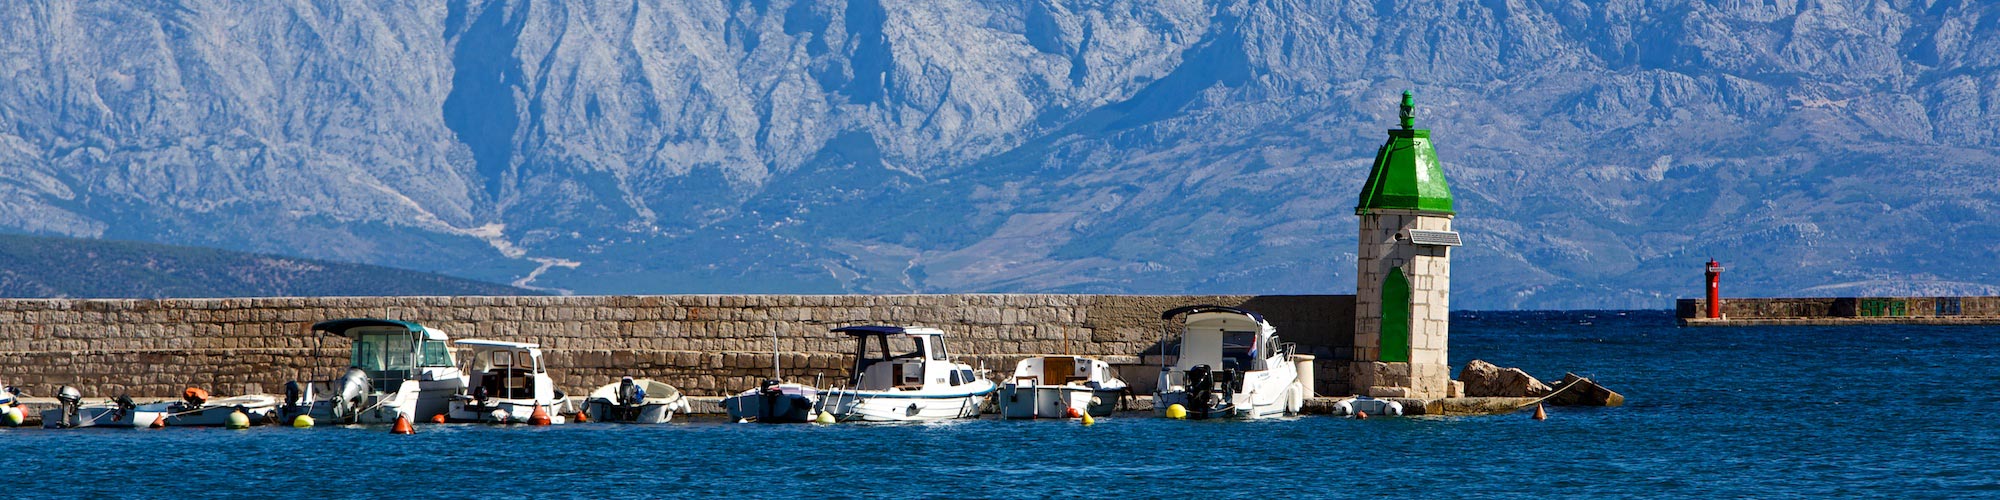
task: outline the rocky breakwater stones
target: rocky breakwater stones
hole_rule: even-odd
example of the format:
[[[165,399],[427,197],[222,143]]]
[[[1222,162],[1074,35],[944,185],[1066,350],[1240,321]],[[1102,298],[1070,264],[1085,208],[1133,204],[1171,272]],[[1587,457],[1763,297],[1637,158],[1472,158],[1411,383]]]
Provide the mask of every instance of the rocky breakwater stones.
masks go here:
[[[1458,379],[1464,386],[1464,394],[1469,397],[1543,397],[1553,392],[1553,388],[1521,370],[1517,368],[1502,368],[1482,360],[1471,360],[1460,373]]]

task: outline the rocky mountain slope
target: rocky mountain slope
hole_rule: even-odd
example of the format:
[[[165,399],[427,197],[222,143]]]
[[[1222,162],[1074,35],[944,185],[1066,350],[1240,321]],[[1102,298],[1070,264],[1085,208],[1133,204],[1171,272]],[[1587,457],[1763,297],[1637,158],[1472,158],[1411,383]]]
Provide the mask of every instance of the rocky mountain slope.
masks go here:
[[[534,292],[508,286],[391,268],[147,243],[12,235],[0,235],[0,298],[170,298],[193,297],[524,295]]]
[[[159,241],[402,266],[581,293],[1014,291],[1057,292],[1345,293],[1353,290],[1354,199],[1402,89],[1418,91],[1420,125],[1432,129],[1459,201],[1455,307],[1467,308],[1660,307],[1700,292],[1700,262],[1723,259],[1732,295],[2000,292],[2000,181],[2000,4],[1960,0],[1511,0],[1408,2],[1321,0],[1020,0],[673,1],[217,2],[188,0],[144,3],[14,2],[0,9],[0,133],[0,227],[20,232]]]

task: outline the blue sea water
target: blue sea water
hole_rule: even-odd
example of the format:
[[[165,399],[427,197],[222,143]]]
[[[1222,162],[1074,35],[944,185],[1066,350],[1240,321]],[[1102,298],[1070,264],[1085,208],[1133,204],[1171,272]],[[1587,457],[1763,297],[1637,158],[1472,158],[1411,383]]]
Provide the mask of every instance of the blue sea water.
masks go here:
[[[1526,415],[1353,419],[1314,417],[1252,422],[1173,422],[1136,413],[1103,419],[1093,426],[1057,421],[1013,422],[988,419],[924,425],[761,425],[698,421],[648,427],[593,424],[543,428],[424,425],[412,436],[392,435],[383,427],[119,430],[0,430],[15,465],[9,492],[18,497],[381,497],[396,494],[451,498],[534,497],[1168,497],[1632,497],[2000,496],[2000,327],[1818,327],[1676,328],[1665,312],[1462,313],[1454,319],[1451,356],[1457,366],[1476,357],[1555,380],[1568,370],[1594,378],[1629,397],[1626,407],[1550,409],[1546,422]]]

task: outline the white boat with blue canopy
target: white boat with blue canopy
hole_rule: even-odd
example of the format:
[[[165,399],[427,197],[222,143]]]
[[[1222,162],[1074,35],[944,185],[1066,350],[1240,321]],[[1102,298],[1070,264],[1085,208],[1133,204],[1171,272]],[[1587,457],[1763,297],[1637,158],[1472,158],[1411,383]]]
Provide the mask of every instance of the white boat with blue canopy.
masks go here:
[[[1177,341],[1177,354],[1173,363],[1162,367],[1153,401],[1156,414],[1165,415],[1169,407],[1176,404],[1183,405],[1190,419],[1229,418],[1262,418],[1298,413],[1306,396],[1295,367],[1291,345],[1279,342],[1275,329],[1260,313],[1236,308],[1211,305],[1196,305],[1168,310],[1161,315],[1162,321],[1185,315],[1185,323]]]
[[[981,376],[968,365],[955,362],[943,341],[944,332],[935,328],[870,325],[838,328],[832,331],[849,335],[856,341],[855,364],[847,387],[826,390],[821,393],[821,409],[838,421],[904,422],[978,417],[988,395],[996,390],[997,384]]]
[[[344,374],[328,383],[288,383],[280,422],[288,423],[299,414],[309,415],[317,422],[354,423],[393,423],[399,415],[417,423],[447,413],[449,404],[467,385],[449,345],[450,339],[444,332],[409,321],[368,318],[350,318],[325,321],[313,325],[312,330],[351,339],[350,364]]]

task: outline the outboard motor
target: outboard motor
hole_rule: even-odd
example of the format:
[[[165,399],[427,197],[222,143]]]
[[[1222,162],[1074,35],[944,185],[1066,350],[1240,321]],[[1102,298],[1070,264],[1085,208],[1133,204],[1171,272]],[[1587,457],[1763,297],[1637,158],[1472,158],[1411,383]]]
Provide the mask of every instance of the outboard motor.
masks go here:
[[[645,397],[645,393],[644,388],[636,384],[635,380],[630,377],[624,377],[620,383],[617,400],[618,404],[622,406],[635,406],[641,404]]]
[[[358,413],[365,398],[370,392],[370,380],[366,373],[358,368],[350,367],[348,371],[335,381],[336,393],[337,397],[333,401],[332,409],[334,416],[344,419],[353,417]]]
[[[284,387],[284,404],[289,409],[297,408],[303,396],[302,390],[298,381],[288,381]]]
[[[45,427],[64,428],[72,428],[79,424],[78,413],[82,397],[80,391],[70,386],[62,386],[56,395],[61,411],[61,416],[59,422],[45,423]]]

